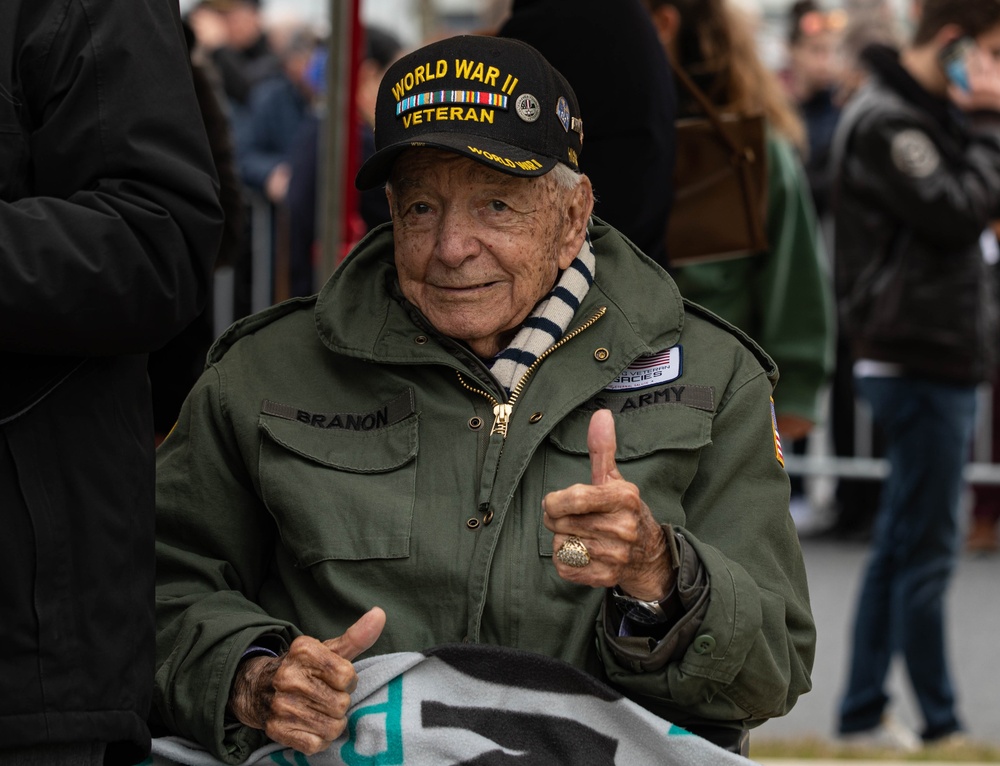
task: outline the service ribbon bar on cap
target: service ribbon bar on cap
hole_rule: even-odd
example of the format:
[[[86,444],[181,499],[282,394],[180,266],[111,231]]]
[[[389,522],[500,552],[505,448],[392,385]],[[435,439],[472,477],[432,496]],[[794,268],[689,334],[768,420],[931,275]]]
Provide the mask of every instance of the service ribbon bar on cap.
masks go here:
[[[398,116],[409,110],[426,105],[463,103],[490,106],[504,110],[508,109],[508,99],[505,95],[487,92],[462,90],[443,90],[412,95],[399,102],[396,107],[396,115]]]

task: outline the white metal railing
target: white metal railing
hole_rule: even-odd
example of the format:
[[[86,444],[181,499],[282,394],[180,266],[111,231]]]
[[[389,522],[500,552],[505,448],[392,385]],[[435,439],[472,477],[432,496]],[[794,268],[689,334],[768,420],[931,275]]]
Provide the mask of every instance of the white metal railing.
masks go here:
[[[873,456],[874,427],[869,409],[865,401],[858,399],[855,405],[855,457],[841,457],[829,454],[825,449],[810,449],[807,455],[785,454],[785,468],[790,475],[810,477],[869,479],[882,480],[888,475],[889,467],[886,459]],[[982,384],[977,391],[977,420],[972,449],[972,460],[965,466],[964,475],[967,484],[1000,484],[1000,464],[993,462],[992,447],[992,387],[988,384]],[[826,431],[820,427],[812,438],[825,439]]]

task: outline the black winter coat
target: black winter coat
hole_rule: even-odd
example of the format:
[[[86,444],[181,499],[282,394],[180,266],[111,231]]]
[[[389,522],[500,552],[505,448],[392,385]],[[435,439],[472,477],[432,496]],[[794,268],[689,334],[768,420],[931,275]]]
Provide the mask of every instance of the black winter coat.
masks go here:
[[[5,0],[0,5],[0,521],[0,748],[95,740],[109,743],[108,763],[136,763],[150,747],[146,718],[151,702],[153,662],[153,434],[145,354],[166,342],[196,315],[203,303],[223,224],[212,162],[195,98],[175,1],[167,0]]]
[[[865,53],[874,75],[846,107],[837,130],[833,160],[838,171],[835,187],[835,273],[839,312],[855,358],[897,363],[908,376],[970,385],[990,378],[997,360],[998,332],[995,269],[984,260],[980,239],[992,221],[1000,219],[1000,115],[978,115],[969,122],[945,100],[931,96],[903,69],[894,50],[875,46]]]

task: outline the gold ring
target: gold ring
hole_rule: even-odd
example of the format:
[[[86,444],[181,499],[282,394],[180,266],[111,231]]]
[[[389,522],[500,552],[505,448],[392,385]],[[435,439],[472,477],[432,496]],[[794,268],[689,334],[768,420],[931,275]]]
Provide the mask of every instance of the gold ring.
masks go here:
[[[590,558],[589,551],[581,540],[575,536],[570,536],[566,540],[559,548],[556,553],[557,558],[564,564],[571,567],[579,568],[587,566],[590,562]]]

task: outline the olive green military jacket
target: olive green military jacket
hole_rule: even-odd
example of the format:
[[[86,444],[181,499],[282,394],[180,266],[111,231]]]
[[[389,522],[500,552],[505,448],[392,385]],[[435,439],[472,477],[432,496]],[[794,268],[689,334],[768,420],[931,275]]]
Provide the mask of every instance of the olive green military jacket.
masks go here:
[[[809,687],[815,638],[801,553],[788,510],[788,481],[777,452],[769,400],[776,369],[754,343],[703,310],[683,303],[670,277],[609,227],[597,221],[592,229],[597,277],[563,340],[533,367],[515,390],[505,437],[494,425],[494,406],[507,398],[481,361],[462,345],[437,334],[398,294],[389,228],[378,228],[357,247],[316,298],[288,302],[240,322],[221,338],[158,456],[157,715],[173,733],[196,740],[230,763],[244,759],[263,735],[226,721],[225,705],[238,662],[246,647],[261,641],[285,645],[302,632],[322,640],[339,635],[373,605],[383,606],[389,619],[371,654],[423,649],[450,642],[484,642],[555,656],[590,672],[679,726],[711,721],[739,729],[785,713]],[[620,619],[606,592],[562,581],[552,563],[552,535],[541,523],[545,493],[591,479],[586,433],[592,411],[606,406],[615,414],[618,469],[635,485],[676,546],[681,598],[687,610],[662,641],[616,637]]]

